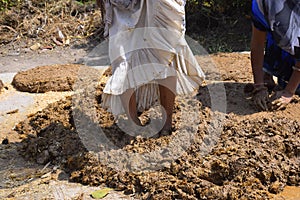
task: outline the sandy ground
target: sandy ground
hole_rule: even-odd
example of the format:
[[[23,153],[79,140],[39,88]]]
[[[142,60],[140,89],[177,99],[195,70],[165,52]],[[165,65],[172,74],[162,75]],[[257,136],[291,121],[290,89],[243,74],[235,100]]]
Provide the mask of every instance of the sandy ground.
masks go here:
[[[0,58],[0,79],[5,83],[5,88],[0,95],[0,141],[4,141],[0,146],[0,199],[91,199],[89,194],[100,187],[85,186],[78,183],[72,183],[68,181],[69,175],[56,165],[39,164],[29,161],[19,154],[18,148],[21,141],[28,135],[18,134],[14,129],[15,125],[33,116],[38,112],[46,108],[49,104],[54,103],[68,96],[72,95],[72,92],[49,92],[41,94],[35,94],[20,92],[16,91],[10,84],[12,79],[16,72],[43,65],[73,63],[85,56],[85,52],[81,50],[76,50],[72,50],[34,54],[30,53],[12,54]],[[254,107],[249,105],[241,91],[243,85],[239,85],[240,82],[246,83],[251,81],[251,74],[249,60],[249,52],[242,53],[224,54],[211,55],[208,59],[198,58],[207,75],[207,83],[224,83],[228,91],[227,102],[227,114],[231,114],[235,115],[237,123],[246,120],[254,120],[265,115],[272,115],[265,112],[257,112]],[[299,103],[296,102],[285,110],[276,113],[279,118],[283,116],[289,119],[293,119],[300,122],[300,114]],[[276,199],[299,199],[300,190],[296,187],[286,187],[282,193],[273,197]],[[112,192],[104,199],[133,199],[134,197],[129,195],[125,195],[121,192]],[[203,103],[207,103],[207,98],[199,96]],[[213,61],[214,65],[218,72],[212,70],[211,61]],[[9,144],[5,144],[5,139],[8,139]]]
[[[93,199],[89,196],[93,191],[101,189],[101,187],[93,187],[87,186],[77,183],[71,183],[67,180],[69,175],[58,169],[35,164],[27,161],[20,155],[17,149],[18,143],[23,139],[25,135],[20,135],[14,131],[15,125],[24,120],[29,116],[42,110],[50,104],[58,101],[68,96],[72,95],[73,92],[62,92],[30,93],[17,91],[11,84],[13,79],[17,72],[26,70],[41,66],[60,64],[76,63],[87,54],[83,49],[65,49],[63,50],[58,50],[39,52],[16,51],[2,52],[5,56],[0,57],[0,80],[4,82],[4,87],[0,94],[0,142],[9,140],[9,145],[0,144],[0,199],[54,199],[58,200],[63,199]],[[131,197],[124,195],[120,192],[111,191],[105,199],[135,199]],[[64,177],[58,177],[59,175]]]

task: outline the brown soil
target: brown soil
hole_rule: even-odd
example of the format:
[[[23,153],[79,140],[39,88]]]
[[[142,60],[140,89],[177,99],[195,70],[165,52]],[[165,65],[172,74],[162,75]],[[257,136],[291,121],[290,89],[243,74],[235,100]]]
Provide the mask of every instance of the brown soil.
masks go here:
[[[202,65],[208,77],[207,85],[201,87],[194,98],[177,96],[174,112],[173,131],[171,135],[158,137],[140,137],[146,134],[142,130],[139,137],[127,135],[110,113],[106,112],[100,105],[102,90],[111,71],[106,72],[99,82],[98,74],[81,73],[82,77],[76,83],[75,87],[79,92],[67,98],[51,104],[46,108],[27,117],[27,119],[17,124],[14,130],[27,138],[19,142],[18,148],[21,154],[28,160],[44,165],[50,162],[52,166],[57,166],[70,174],[70,180],[89,185],[106,186],[123,191],[127,194],[134,194],[137,199],[272,199],[283,190],[285,186],[299,186],[300,180],[300,144],[299,140],[300,126],[300,99],[296,97],[290,105],[284,110],[269,112],[258,112],[244,92],[244,86],[252,80],[249,59],[249,55],[236,53],[228,54],[223,53],[210,56],[215,63],[218,70],[211,70]],[[120,152],[136,153],[148,159],[149,152],[155,152],[154,166],[129,157],[121,161]],[[97,136],[89,138],[94,128],[102,131],[110,143],[101,147],[105,152],[99,153],[88,151],[92,148],[99,151]],[[179,148],[172,149],[171,153],[178,156],[172,160],[166,160],[166,151],[158,153],[157,149],[163,148],[176,140],[185,149],[182,153]],[[222,98],[222,94],[214,94],[213,88],[223,88],[224,85],[226,98],[223,103],[227,107],[213,107],[215,98]],[[148,119],[153,111],[156,115],[159,111],[155,108],[143,113],[141,118]],[[216,76],[220,78],[217,82],[213,82]],[[183,146],[190,140],[189,146]],[[158,159],[161,163],[155,163]],[[204,62],[199,58],[199,62]],[[115,148],[111,148],[112,143]]]
[[[84,50],[92,49],[100,42],[102,33],[101,13],[93,3],[81,5],[73,1],[51,1],[46,4],[36,0],[25,3],[3,13],[0,25],[0,72],[19,72],[14,81],[15,88],[33,93],[17,92],[10,83],[4,82],[5,88],[0,94],[0,100],[10,104],[21,101],[20,94],[33,99],[34,104],[24,109],[1,110],[0,117],[1,122],[0,137],[0,199],[91,199],[89,194],[100,187],[108,187],[125,192],[126,197],[119,192],[113,192],[104,199],[293,199],[299,199],[299,193],[300,173],[300,145],[299,141],[300,125],[300,98],[296,98],[285,110],[270,112],[259,112],[252,103],[250,98],[244,94],[244,88],[252,79],[249,54],[233,53],[219,53],[208,56],[197,56],[198,60],[207,75],[207,84],[200,88],[193,97],[177,97],[174,111],[173,130],[171,135],[158,137],[149,135],[151,128],[135,131],[139,136],[128,135],[133,129],[125,124],[127,118],[117,120],[100,106],[102,91],[111,72],[108,70],[100,80],[101,72],[85,68],[78,65],[51,65],[77,62],[85,54]],[[200,42],[209,52],[232,51],[241,51],[249,49],[251,24],[249,18],[242,18],[221,23],[215,28],[203,28],[203,26],[193,26],[193,19],[188,21],[188,33]],[[144,124],[155,124],[160,117],[159,109],[155,107],[140,115]],[[103,143],[102,137],[107,138],[107,143]],[[67,90],[76,92],[58,92]],[[39,95],[35,92],[46,92]],[[172,149],[170,144],[175,145]]]
[[[85,67],[82,65],[70,64],[60,65],[56,64],[58,65],[42,66],[38,67],[24,71],[21,71],[16,74],[12,82],[13,86],[20,91],[26,92],[37,93],[42,93],[52,91],[69,91],[73,90],[73,86],[77,79],[80,70],[93,70],[89,67]]]

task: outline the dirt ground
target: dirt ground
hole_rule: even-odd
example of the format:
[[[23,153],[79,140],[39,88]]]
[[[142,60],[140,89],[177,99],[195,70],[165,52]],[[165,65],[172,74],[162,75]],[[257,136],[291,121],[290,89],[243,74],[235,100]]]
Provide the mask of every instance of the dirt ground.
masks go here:
[[[98,49],[95,46],[102,34],[103,28],[100,22],[102,13],[94,4],[79,4],[73,1],[51,1],[44,4],[39,1],[27,1],[15,9],[9,10],[1,17],[0,38],[0,199],[91,199],[91,192],[106,187],[113,188],[105,199],[300,199],[299,181],[300,177],[300,145],[299,141],[300,125],[300,99],[296,97],[285,110],[270,112],[259,112],[252,103],[250,98],[243,91],[246,84],[252,81],[249,56],[249,52],[205,54],[201,50],[197,53],[197,44],[191,42],[192,49],[196,51],[197,58],[207,77],[206,82],[193,96],[177,96],[174,111],[173,129],[172,134],[158,137],[156,133],[161,122],[161,113],[159,107],[154,107],[139,116],[146,127],[138,129],[129,125],[124,117],[116,119],[100,106],[102,90],[110,73],[105,67],[95,68],[94,64],[100,60],[105,63],[107,59],[102,53],[107,51],[105,45]],[[192,18],[188,20],[188,32],[210,52],[235,51],[243,51],[249,49],[251,27],[248,16],[219,20],[217,29],[205,28]],[[85,63],[94,66],[91,71],[71,65],[64,69],[55,67],[67,64],[80,63],[89,52],[91,60]],[[11,83],[17,72],[25,70],[16,79]],[[42,70],[39,66],[49,66]]]
[[[2,108],[1,112],[0,155],[0,199],[89,199],[91,191],[108,186],[114,189],[106,198],[113,199],[299,199],[300,167],[300,100],[297,96],[285,110],[270,112],[258,112],[247,95],[243,92],[245,84],[252,81],[249,56],[248,51],[243,53],[221,53],[196,57],[207,75],[206,84],[201,87],[193,97],[177,96],[174,110],[173,131],[171,135],[147,137],[148,129],[139,130],[139,137],[125,134],[132,130],[121,125],[126,122],[126,118],[114,119],[112,115],[100,107],[102,90],[111,72],[108,71],[100,78],[105,68],[94,73],[83,71],[75,84],[75,92],[48,92],[40,94],[21,92],[12,87],[10,83],[4,80],[4,87],[0,95]],[[161,118],[157,107],[143,113],[140,118],[147,124],[154,125]],[[27,69],[39,66],[44,61],[34,58],[40,62],[30,64]],[[53,64],[60,61],[59,57],[53,56]],[[0,59],[9,63],[6,55]],[[46,59],[45,65],[51,64],[51,59]],[[18,105],[16,97],[25,104]],[[74,50],[73,55],[83,55]],[[24,59],[17,56],[15,61]],[[17,69],[22,66],[12,65]],[[27,54],[26,58],[35,56]],[[45,77],[50,76],[45,72]]]

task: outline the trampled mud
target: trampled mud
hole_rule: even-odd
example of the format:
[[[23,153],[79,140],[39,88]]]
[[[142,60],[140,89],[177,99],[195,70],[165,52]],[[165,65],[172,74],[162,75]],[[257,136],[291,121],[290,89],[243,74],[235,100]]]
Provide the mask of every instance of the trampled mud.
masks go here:
[[[51,160],[51,164],[59,165],[71,174],[71,180],[85,184],[94,185],[103,185],[132,194],[142,199],[268,199],[281,192],[286,185],[299,185],[300,179],[300,143],[299,139],[300,129],[300,110],[299,99],[294,100],[285,110],[270,112],[257,112],[246,100],[242,101],[243,96],[236,97],[228,96],[228,104],[232,104],[241,109],[245,107],[250,113],[241,112],[231,109],[226,113],[211,110],[209,105],[200,99],[210,95],[205,89],[199,91],[195,98],[187,100],[183,97],[177,97],[173,124],[174,130],[171,135],[151,138],[135,137],[126,134],[118,126],[112,115],[101,108],[99,103],[106,76],[97,86],[94,99],[81,98],[82,107],[73,108],[74,102],[74,96],[50,105],[46,109],[31,116],[16,126],[16,131],[30,136],[22,142],[21,152],[26,158],[44,165]],[[74,112],[81,112],[82,119],[89,123],[99,127],[115,146],[117,150],[132,153],[145,154],[167,145],[178,135],[187,132],[194,135],[192,142],[184,152],[163,167],[156,170],[119,170],[109,165],[96,152],[88,152],[78,133]],[[203,144],[211,142],[206,140],[212,129],[220,130],[220,133],[209,150],[204,154]],[[229,83],[224,87],[231,89],[227,94],[243,94],[243,84]],[[197,113],[198,123],[191,123],[190,119],[182,115],[183,112]],[[89,109],[96,110],[96,115],[90,115]],[[144,116],[150,114],[145,111]],[[197,108],[201,108],[200,112]]]

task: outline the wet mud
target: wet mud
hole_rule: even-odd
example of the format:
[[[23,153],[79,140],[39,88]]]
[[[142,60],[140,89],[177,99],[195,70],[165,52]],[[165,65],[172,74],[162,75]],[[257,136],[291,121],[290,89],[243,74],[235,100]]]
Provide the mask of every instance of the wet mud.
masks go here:
[[[50,160],[52,165],[58,165],[70,174],[70,181],[96,186],[100,185],[110,187],[128,194],[134,194],[137,199],[273,199],[274,195],[282,192],[285,186],[299,186],[300,180],[300,111],[299,98],[297,98],[284,110],[272,112],[258,112],[243,94],[245,83],[230,82],[225,84],[226,94],[228,107],[226,111],[219,109],[212,109],[212,100],[208,86],[203,86],[193,98],[177,96],[174,110],[173,131],[171,135],[144,137],[144,130],[133,136],[119,126],[119,119],[115,119],[110,113],[101,108],[100,104],[102,91],[110,72],[106,72],[100,81],[83,81],[79,85],[85,89],[70,97],[50,105],[45,109],[30,116],[25,120],[16,125],[15,131],[28,137],[21,142],[20,153],[27,159],[40,164],[47,164]],[[159,109],[154,109],[144,112],[141,116],[145,121],[159,119]],[[92,130],[100,130],[109,142],[98,145],[96,138],[89,138]],[[183,148],[169,148],[168,145],[175,141]],[[136,157],[119,157],[122,155],[139,155]],[[167,157],[172,153],[176,157]]]

